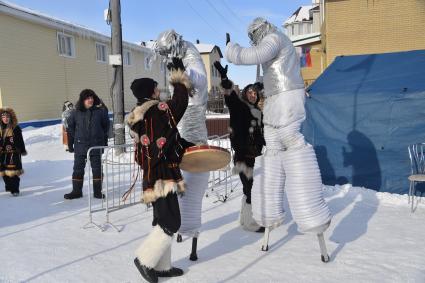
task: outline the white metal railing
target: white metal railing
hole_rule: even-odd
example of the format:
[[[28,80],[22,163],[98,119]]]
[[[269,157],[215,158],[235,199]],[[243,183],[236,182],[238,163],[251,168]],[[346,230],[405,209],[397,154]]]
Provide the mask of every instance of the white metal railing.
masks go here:
[[[136,148],[134,144],[127,144],[123,145],[98,146],[90,148],[87,154],[87,180],[86,184],[88,199],[88,205],[89,221],[82,228],[97,227],[102,231],[106,230],[108,226],[113,228],[118,232],[122,231],[122,227],[119,227],[111,222],[110,215],[111,213],[140,203],[142,191],[142,170],[136,162],[135,158],[136,154]],[[217,201],[225,202],[234,191],[232,179],[232,165],[230,164],[225,167],[210,173],[209,185],[206,193],[206,197],[215,196]],[[93,186],[90,157],[91,154],[101,154],[102,182],[102,191],[104,194],[104,199],[93,199],[92,194]],[[216,136],[209,137],[209,144],[227,149],[233,155],[228,135]],[[146,211],[151,205],[146,205]],[[117,152],[124,151],[120,155]],[[97,221],[95,221],[95,213]]]
[[[135,161],[135,144],[127,144],[123,145],[99,146],[90,148],[87,155],[88,165],[87,183],[86,184],[88,196],[89,221],[83,228],[94,226],[104,231],[108,225],[120,232],[122,230],[110,221],[110,213],[140,203],[140,198],[142,191],[142,170]],[[104,199],[98,200],[92,198],[92,192],[93,184],[91,176],[91,171],[90,154],[102,154],[101,162],[102,166],[102,180]],[[103,212],[105,217],[103,223],[99,224],[95,222],[93,217],[96,212]],[[121,154],[117,154],[116,150],[123,151]]]
[[[232,161],[226,166],[218,170],[210,172],[209,189],[206,194],[206,197],[209,197],[211,193],[216,196],[217,200],[216,201],[226,202],[229,197],[234,191],[235,187],[233,183],[232,176]],[[229,138],[229,134],[221,136],[209,136],[208,141],[209,145],[217,146],[228,150],[231,154],[231,160],[233,160],[233,152]]]

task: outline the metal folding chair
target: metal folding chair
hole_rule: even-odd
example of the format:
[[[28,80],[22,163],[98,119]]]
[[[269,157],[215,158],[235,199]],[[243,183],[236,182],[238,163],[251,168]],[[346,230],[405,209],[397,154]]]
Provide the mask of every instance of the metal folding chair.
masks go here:
[[[410,159],[411,167],[411,175],[407,178],[410,182],[409,192],[408,199],[408,203],[411,204],[411,212],[414,212],[417,206],[417,200],[415,205],[416,187],[417,183],[425,182],[425,143],[419,143],[415,144],[409,145],[408,150]]]

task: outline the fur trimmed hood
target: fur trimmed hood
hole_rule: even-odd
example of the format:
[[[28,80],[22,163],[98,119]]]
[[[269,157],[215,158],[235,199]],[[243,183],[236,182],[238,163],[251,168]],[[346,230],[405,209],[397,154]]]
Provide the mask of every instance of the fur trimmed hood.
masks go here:
[[[148,100],[141,105],[135,107],[128,115],[126,119],[127,124],[130,128],[136,124],[138,122],[143,120],[146,113],[152,106],[158,105],[160,101],[158,100]]]
[[[18,124],[18,120],[15,112],[12,108],[6,107],[2,108],[0,108],[0,115],[5,112],[9,114],[10,116],[10,125],[12,129],[15,129]]]

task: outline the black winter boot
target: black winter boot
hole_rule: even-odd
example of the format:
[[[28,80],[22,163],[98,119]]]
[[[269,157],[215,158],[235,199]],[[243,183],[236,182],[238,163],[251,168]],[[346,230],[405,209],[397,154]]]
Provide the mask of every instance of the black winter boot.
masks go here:
[[[100,179],[93,179],[93,194],[94,198],[99,199],[104,199],[105,197],[104,193],[103,195],[102,192],[102,180]]]
[[[157,276],[160,277],[176,277],[181,276],[185,273],[184,272],[182,269],[174,267],[173,266],[170,270],[166,271],[156,271]]]
[[[64,199],[68,199],[70,200],[79,198],[83,197],[82,190],[83,184],[83,180],[75,179],[72,180],[73,187],[72,192],[64,195]]]
[[[147,267],[143,265],[139,262],[138,258],[135,258],[134,261],[135,264],[140,273],[145,280],[151,283],[156,283],[158,282],[158,278],[157,274],[155,270]]]

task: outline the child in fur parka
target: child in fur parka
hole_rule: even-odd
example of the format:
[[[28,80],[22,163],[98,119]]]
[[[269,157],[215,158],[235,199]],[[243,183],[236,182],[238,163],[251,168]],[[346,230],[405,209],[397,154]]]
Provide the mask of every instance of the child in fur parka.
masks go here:
[[[27,155],[21,129],[18,124],[18,121],[14,110],[10,108],[1,108],[0,111],[1,120],[0,125],[0,175],[2,176],[5,183],[5,190],[10,192],[14,197],[19,195],[20,180],[19,176],[23,174],[21,155]]]
[[[261,155],[263,147],[265,144],[261,109],[262,99],[261,95],[263,88],[262,83],[249,84],[243,90],[239,97],[239,90],[235,89],[232,82],[227,77],[227,65],[224,69],[218,61],[213,64],[220,73],[222,80],[222,85],[225,97],[225,103],[229,110],[230,116],[230,138],[232,147],[235,151],[233,173],[239,174],[243,188],[244,195],[240,215],[240,224],[245,230],[255,232],[263,232],[265,228],[260,226],[252,219],[251,192],[253,185],[253,170],[256,157]]]
[[[157,87],[157,82],[149,78],[136,79],[131,86],[134,95],[137,99],[137,105],[130,113],[126,119],[137,146],[136,158],[143,171],[143,188],[142,203],[153,205],[153,230],[136,251],[135,264],[144,279],[150,282],[158,282],[158,277],[173,277],[183,275],[183,270],[171,266],[171,247],[173,235],[180,229],[181,219],[177,194],[184,194],[185,186],[179,166],[185,149],[189,145],[180,137],[177,125],[187,109],[190,84],[189,79],[185,73],[183,64],[180,59],[175,58],[169,67],[171,71],[170,82],[174,88],[172,99],[165,102],[159,102],[160,92]]]

